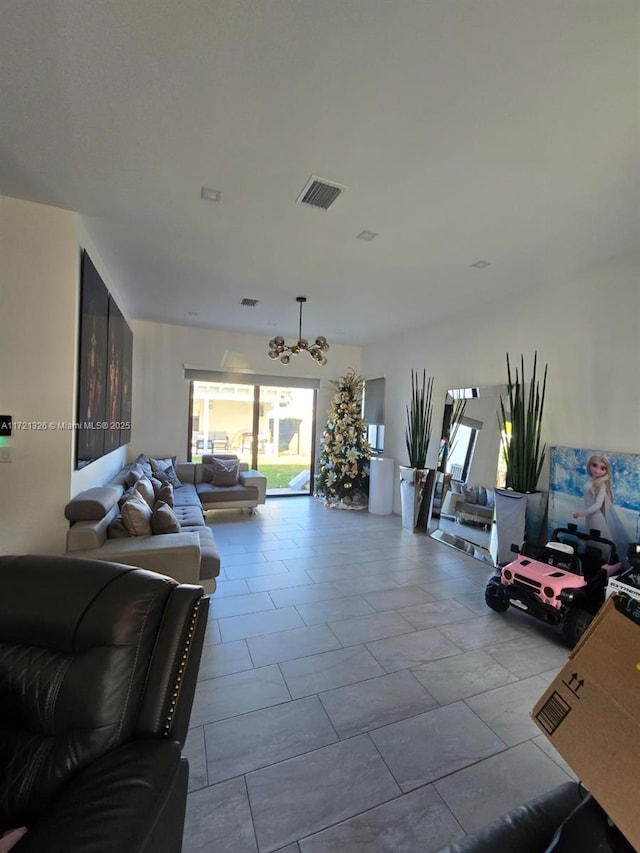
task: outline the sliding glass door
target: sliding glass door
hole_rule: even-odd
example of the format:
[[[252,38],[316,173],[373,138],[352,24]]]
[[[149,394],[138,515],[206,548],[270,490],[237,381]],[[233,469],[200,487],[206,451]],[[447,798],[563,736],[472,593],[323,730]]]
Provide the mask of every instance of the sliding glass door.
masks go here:
[[[316,396],[316,389],[260,384],[251,385],[234,382],[215,382],[192,380],[191,385],[191,423],[190,458],[197,461],[207,452],[233,452],[252,468],[256,468],[267,477],[267,495],[308,494],[312,492]]]

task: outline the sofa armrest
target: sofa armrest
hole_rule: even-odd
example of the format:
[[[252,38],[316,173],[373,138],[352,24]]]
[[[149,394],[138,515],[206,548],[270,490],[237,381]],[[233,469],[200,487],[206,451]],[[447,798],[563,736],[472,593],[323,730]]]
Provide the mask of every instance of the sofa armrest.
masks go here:
[[[465,500],[463,495],[449,490],[445,496],[441,508],[441,513],[448,515],[455,515],[457,506]]]
[[[263,505],[266,501],[266,488],[267,480],[265,476],[256,470],[252,469],[245,471],[240,471],[238,477],[239,482],[246,487],[252,486],[258,489],[258,503]]]
[[[185,532],[113,539],[108,539],[101,547],[82,551],[67,552],[67,556],[104,560],[147,569],[173,578],[181,583],[200,583],[200,569],[201,557],[200,538],[197,532]]]
[[[179,745],[175,741],[147,738],[128,743],[104,755],[75,776],[59,798],[28,829],[27,833],[13,849],[12,853],[119,853],[174,853],[181,849],[188,773],[188,764],[181,757]]]

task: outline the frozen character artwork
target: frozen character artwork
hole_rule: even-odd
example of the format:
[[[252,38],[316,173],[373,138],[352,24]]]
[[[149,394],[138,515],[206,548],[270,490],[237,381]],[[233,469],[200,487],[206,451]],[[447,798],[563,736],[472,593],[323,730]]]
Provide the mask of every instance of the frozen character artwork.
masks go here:
[[[627,553],[630,542],[630,538],[627,534],[614,505],[611,465],[606,457],[599,455],[592,455],[587,462],[587,473],[590,475],[583,488],[585,507],[584,512],[577,512],[573,514],[573,519],[584,519],[585,531],[598,530],[601,537],[608,539],[614,543],[620,560],[627,566]]]

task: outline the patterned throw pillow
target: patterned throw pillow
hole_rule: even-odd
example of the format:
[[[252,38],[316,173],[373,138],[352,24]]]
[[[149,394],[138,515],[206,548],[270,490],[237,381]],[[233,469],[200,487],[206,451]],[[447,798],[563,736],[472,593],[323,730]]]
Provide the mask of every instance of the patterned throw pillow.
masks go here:
[[[183,485],[177,476],[175,468],[176,456],[159,459],[150,459],[153,472],[153,476],[164,483],[169,482],[175,490]]]
[[[213,458],[211,465],[204,466],[207,470],[207,476],[211,476],[210,482],[216,486],[232,486],[237,485],[239,472],[239,461],[236,459],[217,459]]]
[[[158,501],[154,507],[151,518],[151,530],[154,535],[173,533],[179,533],[181,528],[180,523],[173,509],[162,501]]]

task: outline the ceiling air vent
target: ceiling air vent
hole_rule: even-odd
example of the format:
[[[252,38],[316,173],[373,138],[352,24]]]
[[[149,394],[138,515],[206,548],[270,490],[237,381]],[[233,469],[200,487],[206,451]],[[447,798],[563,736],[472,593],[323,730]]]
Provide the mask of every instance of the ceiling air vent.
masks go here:
[[[312,176],[309,180],[296,200],[296,203],[302,205],[319,209],[327,210],[346,188],[342,185],[320,178]]]
[[[259,300],[254,298],[242,298],[239,303],[241,306],[248,307],[255,307],[259,302]]]

